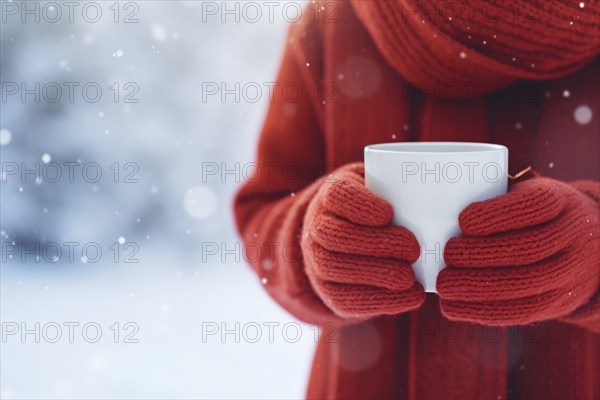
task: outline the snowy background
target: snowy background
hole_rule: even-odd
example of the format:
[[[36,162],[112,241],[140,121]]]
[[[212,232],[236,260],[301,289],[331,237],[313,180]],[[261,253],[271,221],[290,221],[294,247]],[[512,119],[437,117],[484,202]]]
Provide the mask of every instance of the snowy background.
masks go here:
[[[313,330],[296,322],[270,300],[244,260],[202,255],[202,242],[233,248],[238,240],[231,212],[232,197],[239,183],[235,176],[202,176],[202,165],[242,165],[253,160],[257,136],[269,99],[264,95],[257,102],[212,96],[203,101],[203,83],[262,83],[274,81],[290,21],[301,1],[283,11],[287,2],[277,2],[271,21],[266,6],[259,2],[260,18],[242,2],[226,2],[234,14],[223,14],[223,2],[176,1],[78,2],[71,22],[65,3],[27,2],[34,15],[22,12],[23,3],[2,1],[1,58],[2,93],[0,135],[2,167],[1,206],[2,265],[1,270],[1,398],[301,398],[304,392],[315,343]],[[94,23],[97,4],[103,13]],[[221,337],[221,328],[236,332]],[[101,87],[102,95],[96,100],[95,87]],[[267,326],[275,323],[272,340]],[[220,332],[206,337],[215,326]],[[56,180],[57,165],[63,175]],[[257,341],[257,326],[263,330]],[[74,248],[72,261],[67,249]]]

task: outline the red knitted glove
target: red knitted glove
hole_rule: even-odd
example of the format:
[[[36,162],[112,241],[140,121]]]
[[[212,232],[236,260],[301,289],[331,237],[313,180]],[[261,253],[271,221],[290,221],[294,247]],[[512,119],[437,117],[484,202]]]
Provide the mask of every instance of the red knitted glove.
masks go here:
[[[600,278],[599,248],[600,244],[599,212],[598,205],[588,189],[593,186],[592,192],[600,193],[599,184],[590,182],[568,184],[547,178],[535,177],[513,185],[509,193],[492,199],[471,204],[460,213],[459,223],[463,236],[451,238],[446,245],[443,255],[448,266],[437,277],[437,288],[443,314],[450,319],[493,325],[518,325],[565,316],[589,301],[598,289]]]
[[[307,275],[315,291],[327,306],[336,314],[343,317],[363,319],[382,314],[396,314],[417,308],[424,300],[424,290],[416,280],[411,265],[419,258],[420,248],[413,234],[405,228],[392,225],[393,209],[389,203],[369,190],[364,185],[364,171],[362,162],[343,167],[327,178],[311,201],[305,217],[301,244]]]

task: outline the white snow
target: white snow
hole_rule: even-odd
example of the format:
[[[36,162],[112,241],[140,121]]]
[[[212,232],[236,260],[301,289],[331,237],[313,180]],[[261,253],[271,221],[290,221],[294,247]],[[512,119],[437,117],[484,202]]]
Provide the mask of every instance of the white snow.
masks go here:
[[[34,329],[34,322],[40,322],[40,331],[46,330],[45,337],[54,337],[53,322],[62,328],[62,338],[53,344],[42,335],[38,344],[30,334],[23,344],[19,335],[10,336],[2,346],[1,370],[3,399],[90,398],[159,398],[164,399],[199,398],[247,398],[294,399],[303,398],[314,346],[314,328],[298,323],[300,339],[294,343],[283,335],[283,326],[290,323],[289,336],[296,336],[295,321],[270,299],[249,267],[243,265],[205,264],[201,276],[186,269],[180,278],[170,272],[179,261],[156,257],[153,262],[142,265],[84,264],[72,267],[74,273],[55,272],[51,274],[40,274],[21,265],[3,270],[2,321],[26,322],[26,329]],[[95,322],[101,329],[101,338],[95,343],[90,343],[83,337],[82,326]],[[65,323],[76,323],[73,343],[69,343],[69,332]],[[268,324],[275,324],[272,344],[268,339]],[[87,334],[89,340],[95,338],[94,326],[90,325]],[[262,337],[254,343],[256,325],[261,329]],[[208,335],[208,326],[218,328],[217,333]],[[130,334],[138,343],[124,342]],[[115,323],[118,323],[118,339],[115,344]]]
[[[214,191],[210,188],[206,186],[195,186],[188,190],[184,198],[184,208],[187,214],[192,218],[201,220],[209,218],[216,213],[218,200]]]
[[[73,184],[68,181],[66,167],[60,183],[35,185],[33,175],[25,183],[11,177],[2,190],[2,229],[11,240],[44,243],[80,242],[72,263],[67,262],[66,248],[59,260],[21,263],[19,253],[1,265],[1,321],[25,322],[28,329],[35,323],[63,325],[62,339],[56,343],[21,341],[19,335],[1,344],[0,391],[1,398],[39,399],[142,398],[271,398],[296,399],[304,396],[315,345],[312,329],[302,323],[302,339],[295,344],[282,339],[281,326],[298,322],[270,298],[260,280],[243,259],[237,263],[232,255],[223,264],[217,255],[209,263],[202,260],[204,242],[231,243],[238,241],[231,204],[241,183],[230,177],[203,182],[200,171],[203,162],[248,163],[254,161],[257,138],[268,105],[268,98],[253,104],[202,100],[201,82],[274,82],[289,27],[280,17],[275,24],[263,18],[260,23],[222,23],[218,17],[202,24],[202,2],[155,2],[139,2],[138,24],[114,23],[111,2],[97,2],[104,8],[101,22],[49,23],[22,22],[17,16],[1,27],[3,81],[26,82],[80,82],[74,102],[42,103],[11,101],[2,104],[2,161],[40,163],[40,155],[47,153],[54,162],[100,163],[103,175],[99,182],[85,182],[78,166]],[[244,326],[279,323],[274,342],[267,341],[267,328],[256,344],[244,339]],[[104,96],[96,103],[82,101],[81,88],[87,81],[101,84]],[[232,335],[202,337],[207,322],[229,330],[240,324],[240,342]],[[99,325],[103,333],[97,344],[82,340],[81,327],[90,321]],[[93,247],[83,264],[82,244],[96,242],[102,246],[102,258],[95,263]],[[135,91],[124,87],[127,82],[138,84],[137,103],[124,103],[125,97]],[[74,342],[70,344],[64,323],[79,322]],[[132,330],[124,327],[130,321],[140,329],[133,336],[140,343],[123,343]],[[110,85],[119,82],[119,101],[115,103]],[[119,182],[115,184],[113,164],[119,162]],[[121,4],[120,20],[132,9]],[[123,263],[125,256],[134,256],[138,263]],[[139,183],[124,183],[127,176],[138,179]],[[137,168],[124,168],[129,161]],[[56,64],[65,59],[64,69]],[[120,262],[114,262],[116,248]]]
[[[11,132],[7,129],[1,129],[0,132],[0,145],[4,146],[9,144],[11,142],[12,136]]]
[[[578,124],[585,125],[591,122],[591,121],[593,117],[593,113],[590,107],[586,105],[580,105],[575,109],[574,116],[575,120]]]
[[[269,271],[273,269],[274,264],[272,260],[268,258],[265,258],[262,262],[262,268],[265,270]]]
[[[165,42],[167,38],[168,35],[166,29],[161,25],[156,24],[152,28],[152,35],[154,39],[160,42]]]

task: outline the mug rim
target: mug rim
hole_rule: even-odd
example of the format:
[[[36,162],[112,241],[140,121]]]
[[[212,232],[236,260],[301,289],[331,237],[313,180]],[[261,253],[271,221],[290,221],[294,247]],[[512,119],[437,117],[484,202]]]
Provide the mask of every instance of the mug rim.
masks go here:
[[[455,142],[426,141],[422,142],[404,142],[382,143],[368,145],[364,147],[365,152],[387,153],[406,154],[429,154],[433,155],[448,154],[479,154],[497,151],[508,151],[508,147],[499,144],[479,142]],[[411,147],[434,147],[437,146],[444,146],[450,148],[454,147],[473,148],[473,150],[438,151],[416,150],[410,150]]]

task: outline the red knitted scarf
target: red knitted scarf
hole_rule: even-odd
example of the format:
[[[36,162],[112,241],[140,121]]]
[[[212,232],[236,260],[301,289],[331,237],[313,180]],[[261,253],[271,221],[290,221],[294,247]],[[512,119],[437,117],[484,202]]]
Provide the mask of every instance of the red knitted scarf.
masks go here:
[[[353,8],[381,52],[390,64],[406,79],[416,86],[425,90],[436,90],[436,85],[453,83],[459,85],[481,84],[483,91],[490,91],[519,79],[551,79],[574,72],[596,55],[600,49],[600,2],[595,1],[519,0],[497,1],[471,0],[467,1],[449,0],[386,0],[380,1],[352,0]],[[471,92],[467,90],[460,90],[461,97],[469,97]]]

